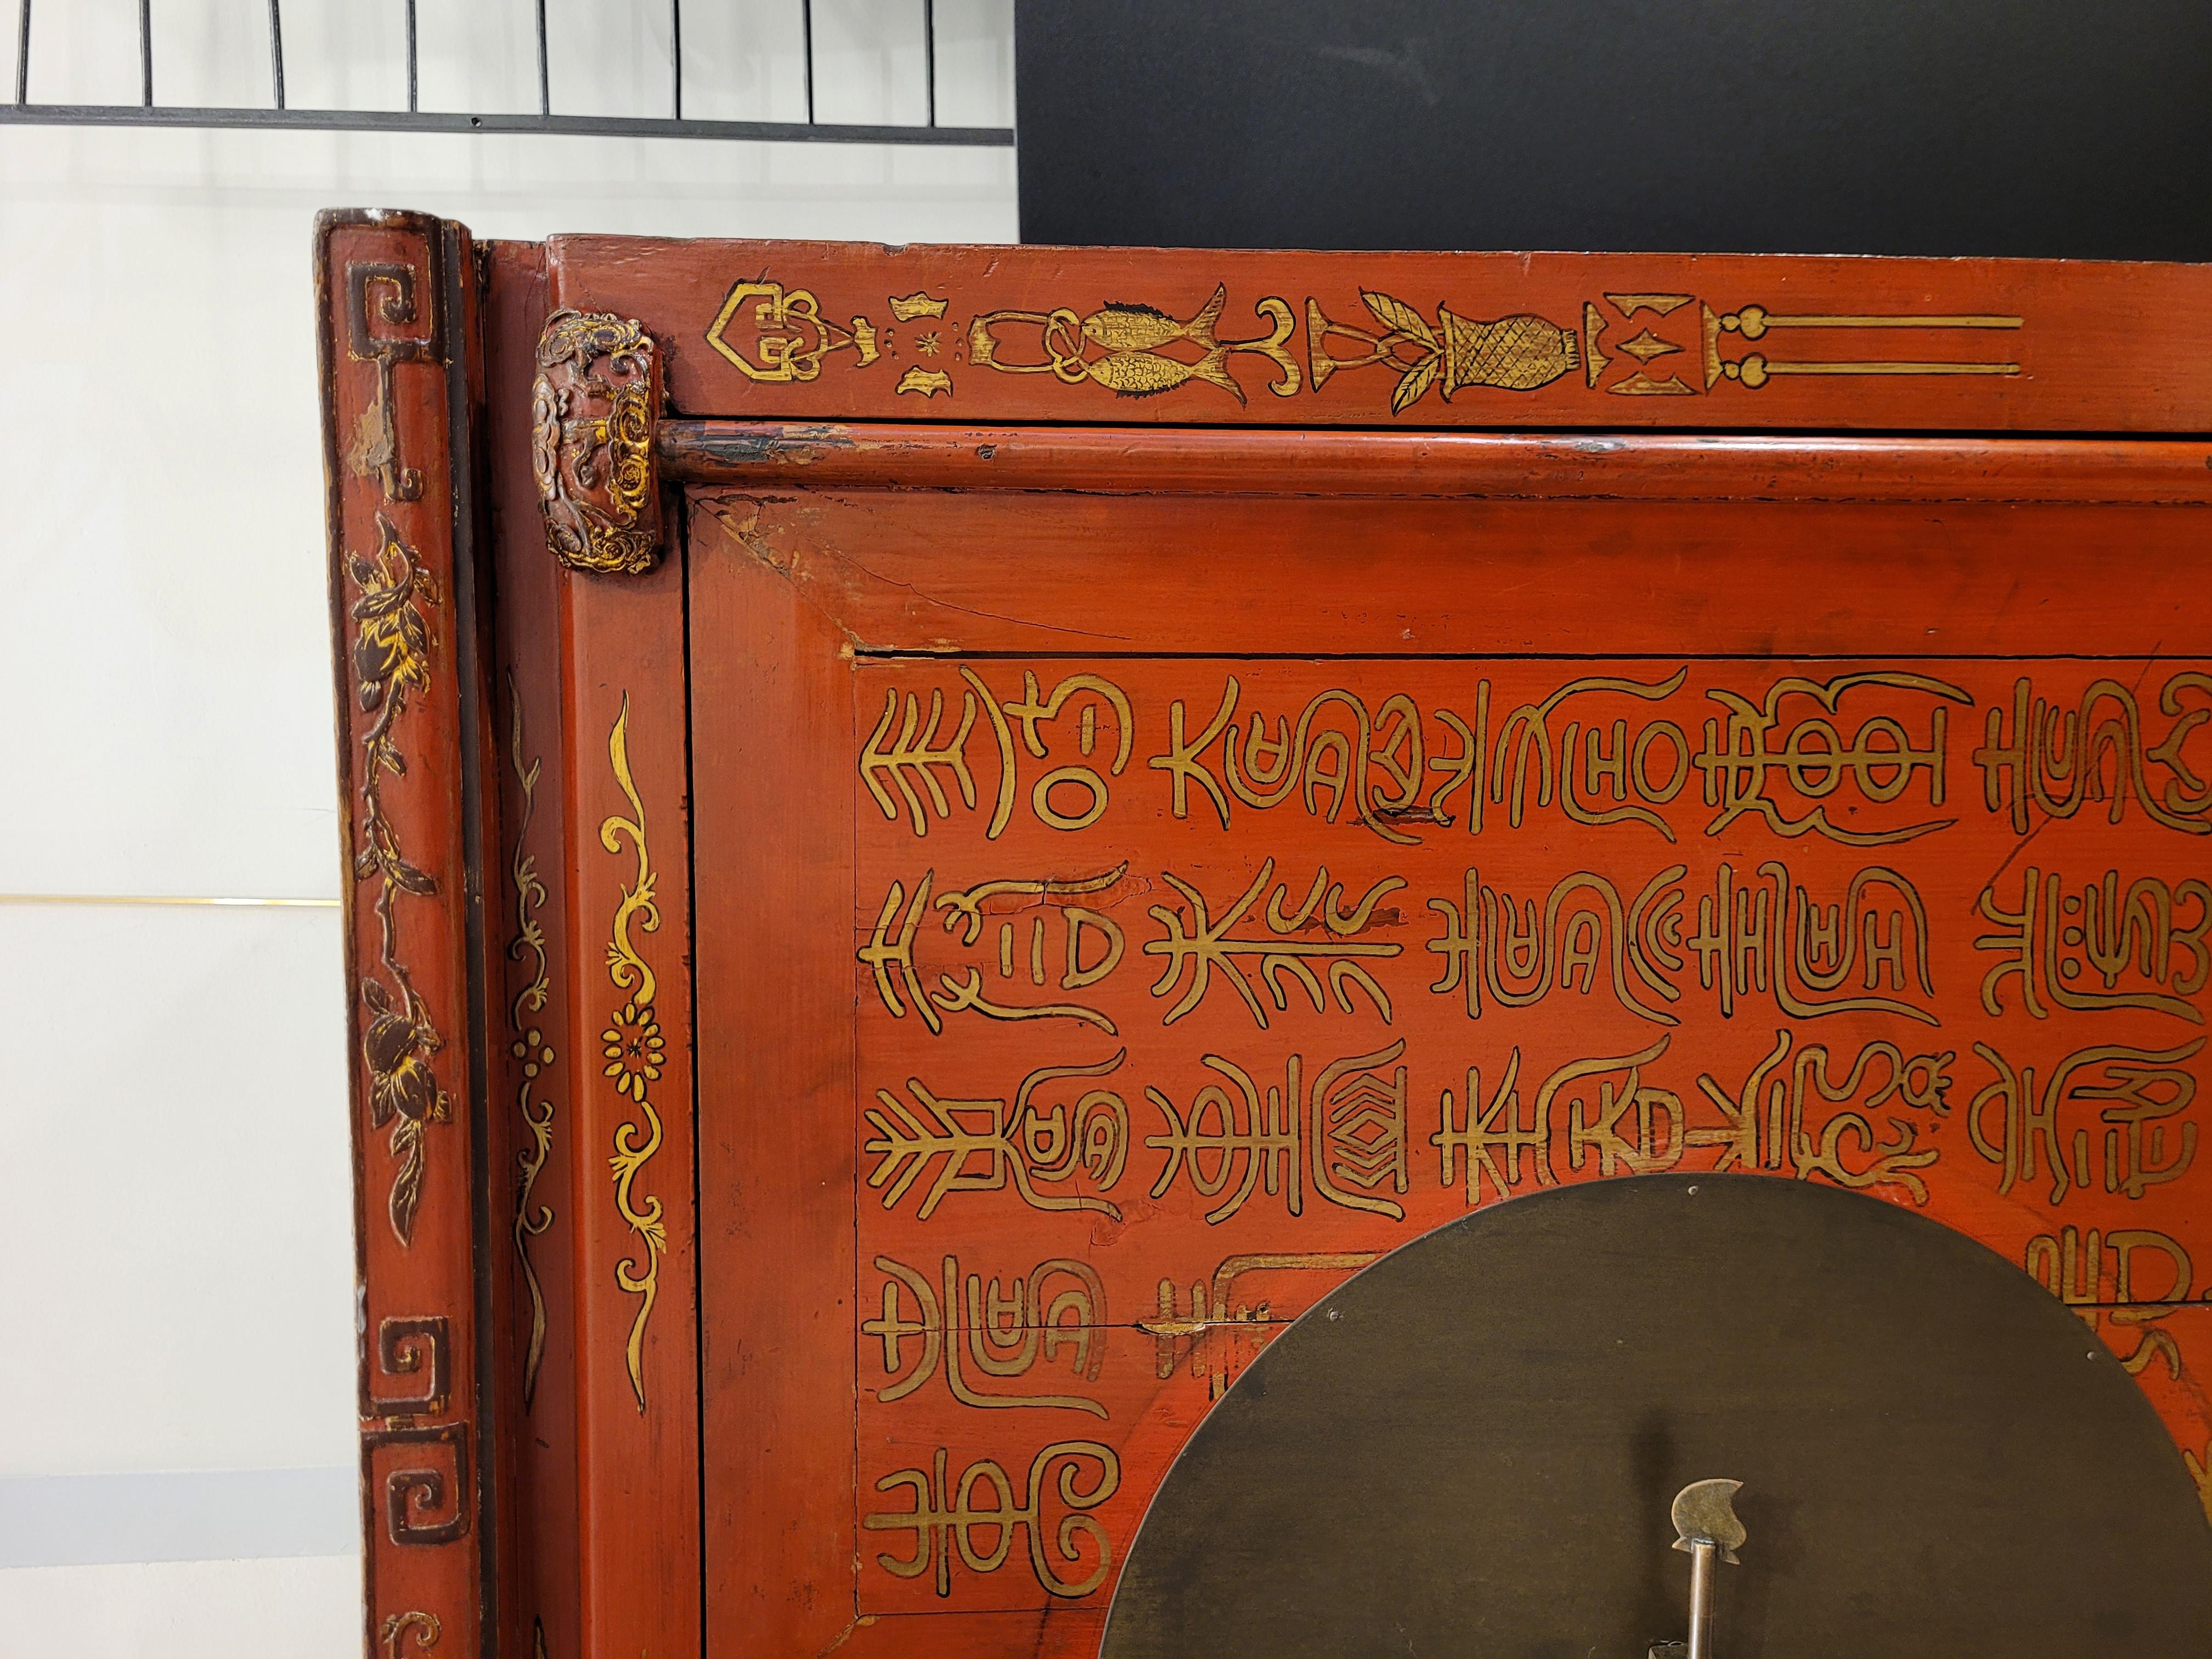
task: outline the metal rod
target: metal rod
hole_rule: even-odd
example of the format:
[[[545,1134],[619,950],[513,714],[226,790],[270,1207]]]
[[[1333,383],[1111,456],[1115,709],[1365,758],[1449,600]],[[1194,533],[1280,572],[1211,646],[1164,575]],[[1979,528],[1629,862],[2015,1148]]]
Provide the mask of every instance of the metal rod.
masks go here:
[[[407,75],[408,111],[411,113],[418,110],[418,63],[416,0],[404,0],[406,70]]]
[[[937,94],[936,33],[934,21],[934,0],[923,0],[926,90],[927,94],[927,125],[932,127],[937,126]]]
[[[1109,425],[1084,427],[877,421],[835,424],[669,416],[659,422],[654,442],[663,478],[672,483],[1001,491],[1080,489],[1102,495],[1141,495],[1266,496],[1308,493],[1468,500],[1753,501],[1772,497],[1783,478],[1818,501],[1896,504],[1947,501],[2212,506],[2212,477],[2203,444],[2131,439],[2094,444],[2044,437],[1981,440],[1985,465],[1970,483],[1944,481],[1934,463],[1947,440],[1926,437],[1634,434],[1363,431]]]
[[[142,76],[142,106],[150,106],[154,100],[153,61],[150,34],[150,0],[139,0],[138,14],[139,37]]]
[[[1711,1629],[1713,1569],[1717,1546],[1706,1539],[1691,1539],[1692,1571],[1686,1659],[1711,1659]]]
[[[281,112],[286,111],[286,98],[280,0],[269,0],[268,10],[269,15],[274,112]],[[28,0],[24,0],[27,9]]]
[[[548,40],[545,0],[536,0],[536,40],[540,112],[542,115],[550,117]]]
[[[812,0],[802,0],[803,56],[805,79],[806,124],[811,126],[816,123],[816,113]],[[28,0],[25,0],[27,15]]]
[[[32,5],[32,0],[19,0],[18,50],[15,94],[15,104],[20,107],[27,104]]]
[[[669,0],[670,9],[672,92],[672,117],[678,120],[683,119],[683,84],[682,54],[681,0]]]
[[[346,131],[462,132],[706,139],[776,143],[796,142],[939,145],[949,147],[1012,147],[1017,140],[1012,128],[734,121],[629,117],[278,108],[0,104],[0,125],[121,125],[218,128],[283,128]]]

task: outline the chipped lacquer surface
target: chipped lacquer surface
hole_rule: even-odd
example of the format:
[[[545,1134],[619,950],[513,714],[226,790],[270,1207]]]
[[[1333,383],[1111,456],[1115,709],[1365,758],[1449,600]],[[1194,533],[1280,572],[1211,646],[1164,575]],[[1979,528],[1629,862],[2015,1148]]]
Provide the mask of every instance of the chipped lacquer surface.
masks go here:
[[[462,755],[477,710],[471,525],[455,502],[467,499],[469,360],[475,332],[467,234],[421,216],[326,215],[315,235],[343,836],[360,1275],[358,1389],[367,1649],[385,1655],[414,1654],[441,1644],[473,1651],[483,1619],[483,1438],[475,1277],[478,964],[471,960],[471,891],[480,851]]]

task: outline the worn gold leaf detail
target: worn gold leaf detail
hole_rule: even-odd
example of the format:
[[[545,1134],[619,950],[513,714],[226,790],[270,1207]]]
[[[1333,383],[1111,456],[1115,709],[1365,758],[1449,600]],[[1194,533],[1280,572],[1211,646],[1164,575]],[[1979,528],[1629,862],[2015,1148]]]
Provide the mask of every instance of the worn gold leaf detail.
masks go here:
[[[1608,293],[1604,296],[1625,319],[1633,317],[1638,311],[1648,309],[1662,317],[1682,306],[1690,303],[1694,295],[1650,293],[1619,294]]]
[[[434,1614],[421,1611],[408,1611],[387,1616],[380,1628],[379,1641],[384,1650],[383,1659],[400,1659],[402,1638],[412,1634],[416,1653],[426,1651],[438,1644],[441,1633],[441,1623]]]
[[[399,1163],[386,1200],[389,1222],[402,1246],[410,1245],[425,1175],[427,1125],[447,1121],[450,1103],[430,1063],[443,1042],[400,955],[393,901],[399,892],[429,897],[438,890],[434,877],[406,858],[382,798],[386,777],[404,775],[407,766],[396,732],[412,695],[429,689],[431,634],[423,608],[439,603],[436,583],[383,513],[376,516],[380,542],[374,555],[349,554],[345,570],[358,594],[348,612],[355,625],[352,659],[358,705],[375,716],[362,739],[361,845],[353,860],[355,879],[377,884],[373,909],[379,928],[378,958],[384,977],[364,974],[360,991],[369,1018],[361,1036],[372,1128],[392,1126],[388,1148]]]
[[[543,764],[538,757],[525,761],[523,708],[512,672],[507,677],[511,714],[510,760],[522,801],[509,866],[514,895],[514,932],[506,949],[509,960],[526,964],[526,977],[508,1004],[512,1055],[516,1067],[516,1103],[529,1143],[517,1156],[518,1180],[512,1235],[529,1301],[530,1328],[523,1369],[522,1392],[526,1410],[532,1403],[545,1340],[546,1315],[542,1287],[530,1254],[529,1241],[550,1230],[555,1218],[550,1206],[532,1206],[533,1191],[550,1155],[556,1107],[550,1097],[541,1097],[544,1075],[556,1061],[556,1051],[531,1016],[543,1011],[550,991],[550,965],[543,927],[537,917],[549,896],[526,844],[534,811],[534,791]]]
[[[1620,344],[1619,349],[1637,358],[1639,362],[1647,364],[1656,358],[1680,351],[1682,347],[1654,335],[1647,327],[1632,338]]]
[[[550,548],[557,561],[574,569],[642,574],[658,559],[658,483],[653,446],[656,405],[653,342],[637,322],[606,313],[562,310],[549,318],[537,350],[538,375],[533,386],[532,458]]]
[[[1146,398],[1174,391],[1196,381],[1220,388],[1243,404],[1247,392],[1230,367],[1239,353],[1256,354],[1274,366],[1275,376],[1267,387],[1277,397],[1292,397],[1302,385],[1300,369],[1285,346],[1297,325],[1288,302],[1278,296],[1262,297],[1253,308],[1269,327],[1265,336],[1223,340],[1217,331],[1228,299],[1226,286],[1218,283],[1208,299],[1185,319],[1148,303],[1111,301],[1083,315],[1065,306],[1047,313],[1002,310],[979,314],[969,324],[968,356],[972,364],[1004,374],[1049,374],[1070,386],[1089,380],[1125,398]]]
[[[599,837],[605,852],[620,855],[627,841],[635,858],[635,877],[625,886],[615,912],[607,955],[610,978],[617,989],[629,994],[602,1034],[605,1075],[622,1096],[634,1103],[643,1122],[625,1119],[613,1131],[611,1162],[617,1212],[641,1242],[641,1250],[616,1265],[617,1287],[640,1300],[624,1351],[629,1376],[641,1414],[647,1408],[643,1374],[643,1336],[656,1300],[659,1262],[667,1243],[663,1204],[657,1196],[637,1196],[635,1182],[662,1143],[663,1124],[650,1095],[660,1076],[665,1043],[654,1010],[657,980],[631,934],[655,933],[661,923],[647,836],[645,808],[633,778],[627,752],[628,694],[608,738],[611,771],[633,816],[610,813],[602,822]]]

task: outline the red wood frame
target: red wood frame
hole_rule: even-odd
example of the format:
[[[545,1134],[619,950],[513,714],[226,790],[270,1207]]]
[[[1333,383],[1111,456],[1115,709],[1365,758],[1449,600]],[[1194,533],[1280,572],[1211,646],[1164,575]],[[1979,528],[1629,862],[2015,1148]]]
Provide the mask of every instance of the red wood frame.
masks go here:
[[[1452,1036],[1427,975],[1449,973],[1451,879],[1534,891],[1572,869],[1684,863],[1692,889],[1773,860],[1820,892],[1890,857],[1929,892],[1932,974],[1953,1060],[1981,1039],[2051,1076],[2080,1021],[1984,1011],[1985,893],[2024,904],[2026,872],[2195,880],[2198,679],[2211,653],[2212,273],[2190,267],[1850,259],[932,249],[584,238],[477,246],[458,225],[391,213],[325,215],[317,231],[352,1001],[368,1651],[375,1656],[1093,1652],[1113,1579],[1085,1587],[1097,1520],[1120,1552],[1175,1448],[1265,1330],[1237,1318],[1237,1273],[1259,1273],[1277,1319],[1462,1200],[1429,1172],[1382,1211],[1311,1196],[1291,1267],[1269,1231],[1159,1172],[1158,1109],[1255,1038],[1237,1006],[1164,1033],[1141,943],[1061,1052],[1093,1066],[1127,1048],[1130,1157],[1106,1212],[884,1204],[859,1114],[909,1077],[982,1101],[1050,1056],[984,1021],[949,1045],[879,996],[866,956],[888,883],[1082,876],[1124,859],[1162,900],[1168,872],[1241,887],[1265,855],[1361,886],[1412,871],[1395,1033],[1428,1115],[1444,1065],[1627,1052],[1651,1034],[1619,1008]],[[1850,658],[1952,685],[1946,854],[1844,853],[1818,834],[1601,848],[1587,823],[1398,854],[1372,830],[1249,812],[1215,826],[1202,783],[1156,766],[1173,702],[1195,734],[1231,675],[1272,720],[1333,687],[1442,708],[1480,678],[1495,720],[1580,676],[1682,681],[1684,700],[1850,672]],[[2053,1105],[2016,1080],[2017,1107],[1973,1060],[1923,1128],[1927,1207],[2038,1273],[2133,1364],[2211,1501],[2211,1212],[2191,1181],[2040,1196],[2022,1158]],[[657,567],[627,575],[561,568],[540,520],[548,319],[568,309],[639,323],[668,403],[647,450],[671,498]],[[884,1402],[906,1270],[951,1258],[992,1280],[1078,1261],[1101,1277],[1093,1410],[978,1411],[944,1377]],[[1071,842],[1019,793],[988,834],[1000,766],[1077,764],[1046,715],[975,772],[979,803],[877,800],[858,766],[890,697],[1020,720],[1024,674],[1112,679],[1145,733],[1095,836]],[[2017,681],[2062,712],[2124,688],[2166,817],[2113,784],[2094,815],[2013,820],[1999,783]],[[1854,1049],[1921,1029],[1904,1015],[1698,1027],[1695,970],[1679,988],[1703,1058],[1650,1065],[1717,1150],[1704,1079],[1747,1076],[1780,1030]],[[994,1529],[896,1522],[981,1468],[1060,1507],[1004,1531],[1015,1569],[981,1571]],[[2185,1016],[2142,1005],[2095,1029],[2144,1053],[2187,1048],[2203,1030],[2203,988]],[[1289,1008],[1266,1064],[1359,1047]],[[1893,688],[1875,714],[1920,732],[1929,693]],[[916,951],[955,974],[966,959],[932,928]]]

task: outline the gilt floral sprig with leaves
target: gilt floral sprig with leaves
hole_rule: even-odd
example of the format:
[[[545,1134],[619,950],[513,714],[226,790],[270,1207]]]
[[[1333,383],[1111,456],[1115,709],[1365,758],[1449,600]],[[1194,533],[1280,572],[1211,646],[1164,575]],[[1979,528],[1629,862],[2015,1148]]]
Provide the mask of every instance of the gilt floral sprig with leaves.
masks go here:
[[[1388,332],[1374,340],[1377,354],[1404,368],[1391,399],[1391,413],[1400,414],[1420,398],[1436,381],[1443,368],[1443,345],[1432,326],[1407,304],[1386,294],[1363,289],[1361,298]],[[1415,355],[1409,359],[1400,349],[1409,346]]]
[[[384,514],[377,514],[380,544],[374,554],[349,554],[346,570],[358,594],[348,611],[356,629],[351,655],[359,705],[375,717],[362,738],[362,843],[353,866],[357,882],[377,884],[373,908],[380,928],[379,960],[386,979],[364,975],[361,992],[370,1018],[362,1037],[372,1127],[391,1127],[390,1150],[399,1162],[387,1203],[390,1222],[402,1245],[409,1244],[423,1184],[426,1126],[447,1120],[451,1105],[430,1062],[443,1042],[411,982],[398,951],[393,903],[397,894],[435,895],[435,878],[405,857],[382,798],[386,777],[404,775],[407,765],[395,733],[411,696],[430,687],[430,634],[423,607],[440,603],[437,586]]]

